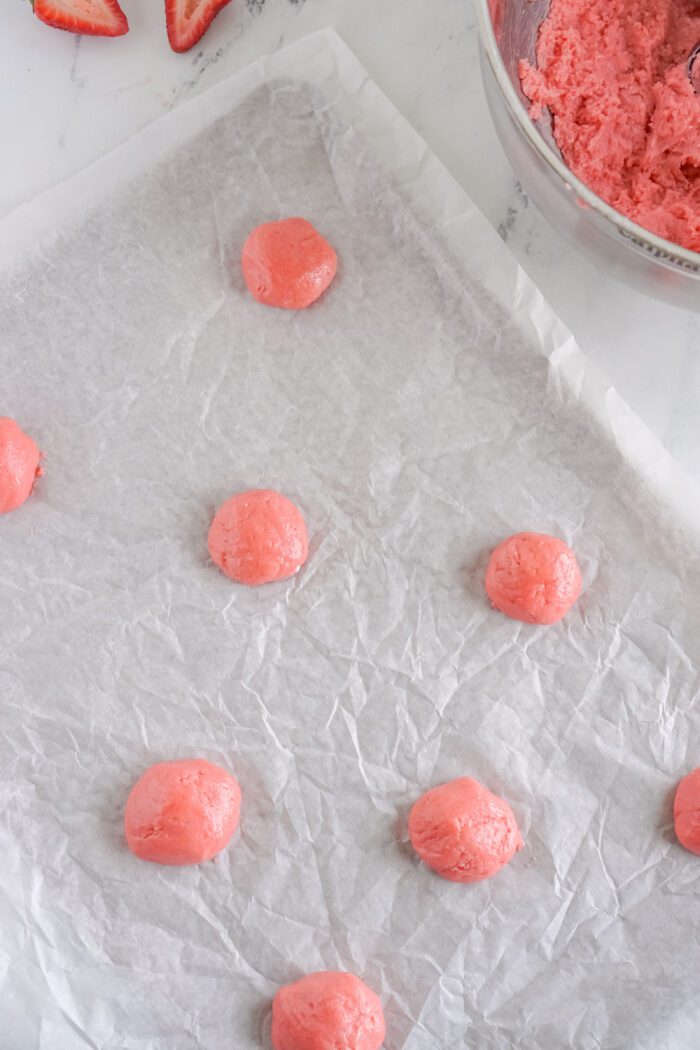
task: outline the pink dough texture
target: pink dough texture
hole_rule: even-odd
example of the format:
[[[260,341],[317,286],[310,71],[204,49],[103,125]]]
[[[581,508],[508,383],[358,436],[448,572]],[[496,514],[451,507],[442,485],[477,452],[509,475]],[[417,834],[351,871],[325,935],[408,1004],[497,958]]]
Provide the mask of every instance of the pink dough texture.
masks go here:
[[[305,522],[298,508],[286,497],[272,490],[250,490],[233,496],[222,505],[214,517],[208,536],[208,547],[211,558],[226,575],[237,582],[250,585],[259,585],[287,578],[295,574],[308,557],[308,537]]]
[[[150,767],[134,785],[127,800],[124,819],[125,834],[129,848],[138,858],[165,865],[192,865],[209,860],[226,847],[237,828],[240,814],[241,794],[237,781],[230,773],[202,759],[190,759],[158,763]]]
[[[493,551],[486,572],[485,585],[488,596],[494,606],[513,619],[535,624],[552,624],[558,621],[569,611],[580,595],[582,586],[581,572],[573,552],[562,540],[549,535],[525,532],[511,536]]]
[[[700,767],[686,776],[680,783],[677,789],[674,801],[674,823],[676,835],[680,843],[690,852],[700,855]]]
[[[569,168],[609,205],[650,231],[690,249],[700,252],[700,96],[695,94],[687,73],[687,59],[700,38],[700,5],[693,0],[553,0],[540,30],[536,51],[536,69],[524,60],[519,67],[523,90],[532,103],[532,115],[536,120],[543,106],[549,107],[553,120],[554,137]]]
[[[256,300],[270,306],[296,310],[308,307],[327,289],[336,274],[337,258],[335,251],[307,220],[300,218],[291,218],[261,225],[252,231],[245,243],[242,255],[242,270],[247,287]]]
[[[465,883],[477,882],[495,875],[523,845],[513,812],[508,804],[472,778],[464,777],[449,782],[428,791],[412,806],[408,823],[409,836],[414,849],[423,861],[445,879]]]
[[[310,974],[293,983],[279,989],[273,1000],[271,1037],[274,1050],[380,1050],[385,1036],[385,1025],[381,1003],[376,994],[354,975],[343,972],[319,972]]]
[[[39,463],[40,459],[40,452],[34,441],[19,428],[15,421],[7,417],[0,417],[0,515],[16,509],[22,505],[31,493],[36,477],[42,473]]]

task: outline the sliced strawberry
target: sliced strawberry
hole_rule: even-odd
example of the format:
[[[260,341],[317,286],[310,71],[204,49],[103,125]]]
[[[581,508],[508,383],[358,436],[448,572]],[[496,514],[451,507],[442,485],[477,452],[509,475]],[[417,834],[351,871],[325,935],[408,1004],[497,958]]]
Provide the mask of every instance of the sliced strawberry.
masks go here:
[[[183,52],[188,50],[198,42],[207,30],[218,13],[231,0],[165,0],[167,32],[171,48],[177,52]]]
[[[33,0],[34,12],[39,19],[48,25],[75,33],[108,36],[117,36],[125,34],[129,28],[126,16],[119,6],[116,0]]]

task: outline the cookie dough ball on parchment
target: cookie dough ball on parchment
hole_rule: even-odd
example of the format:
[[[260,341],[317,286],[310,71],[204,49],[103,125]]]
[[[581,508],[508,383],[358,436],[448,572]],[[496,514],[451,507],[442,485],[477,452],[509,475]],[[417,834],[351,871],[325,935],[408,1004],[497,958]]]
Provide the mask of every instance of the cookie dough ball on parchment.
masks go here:
[[[245,242],[242,254],[242,270],[247,287],[256,300],[266,305],[295,310],[307,308],[327,289],[336,274],[337,258],[335,251],[310,222],[302,218],[290,218],[263,224],[253,230]]]
[[[463,776],[427,791],[414,805],[409,815],[408,828],[412,846],[422,860],[442,877],[451,881],[469,883],[495,876],[524,845],[513,813],[507,802],[495,795],[474,779]]]
[[[324,972],[311,973],[279,989],[274,998],[272,1012],[272,1043],[275,1050],[380,1050],[385,1036],[385,1025],[381,1003],[377,995],[358,978],[348,972]]]
[[[8,417],[0,417],[0,514],[7,513],[20,507],[31,493],[36,477],[41,475],[40,458],[40,451],[33,439],[23,432],[14,420]]]
[[[127,801],[124,818],[125,834],[129,848],[140,859],[167,865],[183,865],[198,864],[211,859],[227,846],[238,826],[241,802],[241,792],[237,781],[230,773],[203,759],[186,759],[156,763],[150,767],[133,786]]]
[[[211,558],[220,569],[234,581],[250,585],[259,585],[285,579],[295,574],[304,563],[308,555],[308,537],[305,522],[298,508],[286,497],[272,490],[251,490],[234,495],[219,508],[209,530],[208,547]]]
[[[680,843],[690,852],[700,855],[700,768],[696,768],[682,779],[676,791],[674,802],[674,824],[676,835]]]
[[[558,622],[572,607],[580,595],[582,586],[581,572],[573,552],[561,539],[544,534],[524,532],[509,537],[493,551],[486,571],[485,585],[488,596],[494,606],[511,618],[533,624],[548,625]]]

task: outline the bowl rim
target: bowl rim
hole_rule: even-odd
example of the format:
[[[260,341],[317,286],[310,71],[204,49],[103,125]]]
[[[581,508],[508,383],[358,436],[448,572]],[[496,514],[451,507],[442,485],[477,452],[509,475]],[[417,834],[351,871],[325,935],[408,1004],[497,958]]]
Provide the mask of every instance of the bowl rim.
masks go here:
[[[514,118],[530,144],[546,163],[581,200],[609,223],[622,232],[633,242],[642,242],[642,247],[648,245],[658,262],[669,264],[677,263],[682,270],[690,276],[700,275],[700,253],[663,238],[646,229],[613,208],[577,177],[556,154],[537,130],[525,106],[515,89],[501,57],[491,17],[489,0],[475,0],[477,24],[484,51],[502,93]]]

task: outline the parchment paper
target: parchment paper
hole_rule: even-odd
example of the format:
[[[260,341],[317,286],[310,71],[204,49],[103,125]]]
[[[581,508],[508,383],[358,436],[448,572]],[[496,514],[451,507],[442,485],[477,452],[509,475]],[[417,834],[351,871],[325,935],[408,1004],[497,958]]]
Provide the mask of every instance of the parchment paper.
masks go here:
[[[388,1049],[694,1050],[698,1045],[698,861],[673,840],[670,798],[679,777],[700,763],[697,492],[595,372],[487,224],[332,34],[324,32],[259,64],[172,114],[75,179],[18,212],[1,226],[2,405],[46,450],[45,474],[25,507],[0,521],[1,690],[0,1043],[4,1050],[245,1050],[269,1046],[270,999],[280,984],[322,967],[354,970],[378,991],[385,1005]],[[200,755],[234,770],[245,793],[241,831],[230,849],[202,867],[167,869],[137,861],[122,842],[122,810],[130,785],[153,760]],[[526,846],[495,880],[468,887],[443,882],[416,861],[405,839],[409,805],[428,787],[468,773],[512,802]],[[206,532],[216,506],[237,489],[279,487],[304,509],[312,539],[309,561],[295,580],[255,590],[234,586],[207,561]],[[554,532],[573,544],[585,572],[586,594],[564,623],[544,630],[511,622],[487,606],[481,581],[489,549],[522,528]],[[245,293],[237,260],[245,234],[260,221],[297,213],[311,219],[338,249],[340,275],[321,301],[302,314],[263,309]]]

